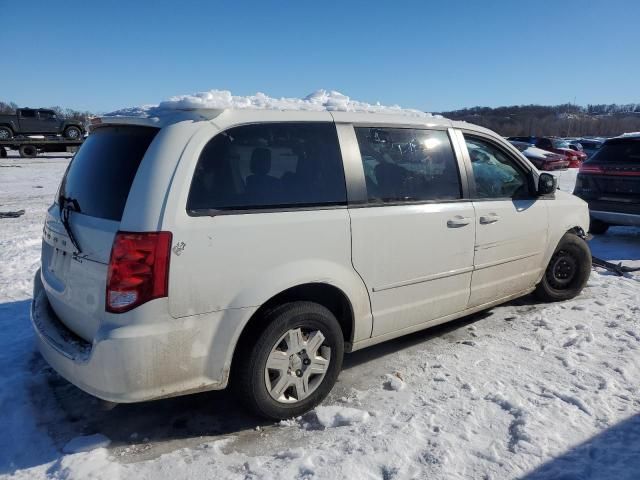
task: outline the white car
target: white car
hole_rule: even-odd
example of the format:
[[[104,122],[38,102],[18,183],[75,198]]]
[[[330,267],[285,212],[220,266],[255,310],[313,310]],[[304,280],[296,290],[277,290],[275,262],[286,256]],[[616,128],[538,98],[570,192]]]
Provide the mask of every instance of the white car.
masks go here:
[[[242,401],[260,415],[276,419],[297,416],[315,406],[329,393],[340,372],[343,354],[476,312],[535,291],[543,301],[565,300],[578,295],[588,279],[592,260],[584,237],[590,224],[587,206],[582,200],[557,190],[554,176],[538,172],[513,146],[492,132],[470,124],[440,119],[365,113],[243,110],[190,110],[149,118],[101,118],[70,164],[44,223],[41,269],[36,274],[31,318],[42,355],[63,377],[94,396],[113,402],[135,402],[234,386]]]

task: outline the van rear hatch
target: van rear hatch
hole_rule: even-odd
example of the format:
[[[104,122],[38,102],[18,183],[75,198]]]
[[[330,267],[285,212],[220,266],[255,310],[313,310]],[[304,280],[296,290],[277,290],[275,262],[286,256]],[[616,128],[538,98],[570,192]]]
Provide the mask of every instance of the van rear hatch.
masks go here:
[[[100,126],[89,136],[71,162],[64,176],[55,202],[48,211],[43,232],[42,255],[42,279],[52,308],[62,322],[72,331],[86,341],[92,341],[105,313],[105,298],[108,264],[115,234],[118,230],[133,181],[146,151],[159,130],[158,128],[128,125]]]

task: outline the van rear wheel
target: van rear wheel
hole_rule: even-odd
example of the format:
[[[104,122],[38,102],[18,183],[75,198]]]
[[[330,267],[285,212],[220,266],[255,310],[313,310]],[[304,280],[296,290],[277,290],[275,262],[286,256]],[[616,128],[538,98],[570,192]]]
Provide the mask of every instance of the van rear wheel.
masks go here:
[[[535,293],[541,300],[551,302],[567,300],[573,298],[579,294],[586,284],[590,275],[592,266],[591,252],[585,240],[572,233],[566,233],[561,239],[546,269],[541,282],[537,285]]]
[[[266,326],[262,332],[245,340],[236,354],[237,367],[233,371],[232,385],[239,399],[251,410],[261,416],[277,420],[298,416],[313,408],[327,396],[335,383],[341,369],[344,350],[344,341],[340,326],[334,315],[326,308],[316,303],[299,301],[285,304],[266,314],[263,320]]]

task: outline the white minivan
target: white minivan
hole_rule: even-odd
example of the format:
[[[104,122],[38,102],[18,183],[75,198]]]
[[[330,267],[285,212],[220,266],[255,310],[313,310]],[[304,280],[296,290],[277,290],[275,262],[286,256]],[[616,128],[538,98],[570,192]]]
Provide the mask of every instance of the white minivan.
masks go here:
[[[262,416],[278,419],[299,415],[318,404],[333,387],[345,353],[467,315],[535,291],[542,300],[555,301],[574,297],[582,290],[591,271],[591,257],[584,237],[590,224],[586,203],[558,190],[553,176],[538,172],[513,146],[491,131],[470,124],[437,118],[365,113],[225,109],[175,111],[154,117],[104,117],[93,125],[91,133],[68,167],[44,225],[41,266],[36,276],[31,317],[42,356],[66,379],[94,396],[113,402],[135,402],[232,386],[245,404]]]

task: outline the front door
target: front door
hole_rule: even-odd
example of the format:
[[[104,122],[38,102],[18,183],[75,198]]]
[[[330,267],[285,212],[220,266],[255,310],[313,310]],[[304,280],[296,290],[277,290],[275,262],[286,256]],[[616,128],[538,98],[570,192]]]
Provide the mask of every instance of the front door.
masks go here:
[[[444,131],[410,128],[354,127],[366,183],[367,199],[363,206],[350,207],[353,264],[369,289],[374,323],[372,337],[412,328],[465,309],[469,298],[475,230],[473,205],[462,197],[462,183],[457,162],[448,133]]]
[[[547,243],[548,225],[546,200],[536,198],[532,173],[508,150],[487,138],[464,133],[464,138],[472,168],[472,192],[476,218],[476,233],[474,265],[469,303],[470,308],[518,293],[534,286],[543,267],[542,260]]]
[[[58,128],[59,122],[55,113],[50,111],[39,111],[38,114],[40,123],[39,128],[39,132],[44,133],[58,133]]]

